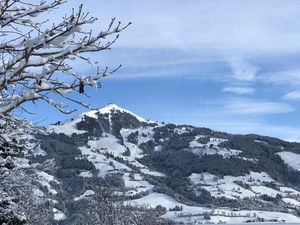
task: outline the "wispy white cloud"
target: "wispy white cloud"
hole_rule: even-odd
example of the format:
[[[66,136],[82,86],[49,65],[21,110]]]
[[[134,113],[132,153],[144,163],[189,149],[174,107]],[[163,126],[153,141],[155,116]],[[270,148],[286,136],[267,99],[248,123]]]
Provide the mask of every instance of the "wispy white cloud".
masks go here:
[[[295,111],[295,109],[290,105],[285,103],[271,102],[259,100],[250,99],[244,98],[240,98],[242,99],[230,99],[223,103],[224,104],[223,108],[224,112],[232,114],[236,114],[263,115],[274,114],[283,113],[287,113]]]
[[[276,72],[263,74],[259,77],[259,81],[265,83],[273,84],[278,85],[299,85],[300,83],[300,69],[287,69],[279,71]]]
[[[122,33],[113,50],[123,48],[128,49],[121,59],[115,55],[109,59],[101,55],[101,62],[105,63],[124,64],[124,66],[132,65],[138,68],[149,63],[159,63],[167,61],[162,57],[157,57],[156,61],[149,62],[149,50],[160,50],[159,54],[174,49],[190,52],[194,51],[201,52],[205,55],[214,52],[216,56],[231,56],[230,63],[234,78],[241,81],[251,81],[257,78],[258,67],[243,59],[244,57],[263,56],[274,52],[278,54],[300,52],[300,34],[299,25],[300,17],[299,13],[300,7],[300,2],[292,1],[288,4],[281,0],[271,0],[267,2],[256,0],[244,2],[233,0],[225,3],[221,0],[191,0],[187,1],[173,0],[160,1],[134,0],[129,1],[117,0],[112,0],[108,2],[78,0],[68,2],[69,9],[82,2],[86,11],[90,11],[90,15],[98,16],[99,20],[92,27],[94,33],[107,26],[112,16],[125,23],[129,21],[133,22],[132,26]],[[129,49],[140,49],[139,53],[134,52]],[[62,16],[68,7],[60,11]],[[166,73],[160,73],[161,77]],[[55,18],[60,18],[57,14]],[[181,66],[190,66],[185,64]]]
[[[271,0],[267,2],[256,0],[244,2],[237,0],[233,0],[225,3],[221,0],[205,0],[201,1],[195,0],[184,1],[174,0],[168,0],[164,1],[156,0],[151,1],[145,0],[133,0],[129,1],[117,0],[112,0],[108,2],[100,2],[95,0],[87,1],[79,0],[84,3],[91,13],[100,17],[100,21],[95,27],[111,18],[115,16],[122,21],[132,21],[133,25],[127,31],[122,34],[123,41],[118,44],[129,47],[156,48],[204,49],[217,49],[222,52],[226,51],[243,52],[251,53],[268,51],[269,52],[295,52],[300,49],[300,45],[299,41],[300,37],[299,25],[294,21],[299,21],[300,17],[299,15],[300,5],[298,1],[290,1],[287,5],[285,1],[275,0]]]
[[[245,81],[247,82],[254,81],[256,77],[256,75],[260,68],[251,64],[240,58],[232,58],[230,59],[229,60],[229,64],[231,68],[232,72],[233,78],[239,81]]]
[[[256,90],[250,87],[241,87],[235,86],[231,86],[229,87],[225,87],[223,88],[223,92],[226,92],[238,94],[254,94],[255,91]]]
[[[300,91],[293,91],[283,96],[283,99],[290,100],[300,100]]]
[[[241,86],[240,83],[249,85],[249,84],[253,85],[256,80],[256,78],[257,74],[260,69],[259,67],[252,64],[245,60],[240,57],[233,57],[235,58],[231,58],[227,59],[231,70],[232,75],[232,79],[228,82],[232,83],[236,83],[238,85],[232,86],[233,85],[229,86],[223,88],[223,92],[233,93],[241,95],[248,94],[253,94],[255,93],[255,89],[251,87],[247,86]]]
[[[228,132],[236,134],[256,134],[270,136],[279,138],[283,139],[287,141],[295,141],[300,142],[300,129],[297,127],[281,125],[264,122],[259,120],[245,121],[227,118],[222,120],[213,120],[200,123],[200,125],[213,128],[214,129]]]

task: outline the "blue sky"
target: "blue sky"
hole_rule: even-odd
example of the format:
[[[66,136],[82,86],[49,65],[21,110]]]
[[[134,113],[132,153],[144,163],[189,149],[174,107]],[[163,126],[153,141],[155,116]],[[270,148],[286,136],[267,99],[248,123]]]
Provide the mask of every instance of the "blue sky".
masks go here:
[[[125,31],[111,51],[92,55],[101,65],[113,67],[123,63],[122,68],[111,77],[102,81],[102,89],[88,91],[92,98],[87,100],[96,108],[111,102],[128,109],[142,116],[155,120],[196,125],[233,133],[256,133],[291,140],[300,141],[300,59],[300,1],[292,0],[245,1],[227,0],[151,0],[114,0],[106,1],[92,0],[86,1],[72,0],[60,11],[56,11],[56,17],[83,1],[85,10],[98,17],[100,21],[88,28],[97,31],[107,24],[112,16],[125,23],[130,21],[134,23]],[[36,124],[47,124],[70,117],[61,114],[41,103],[32,107],[39,115],[32,117]],[[80,65],[78,71],[84,74],[92,71],[88,65]],[[87,110],[77,106],[79,112]]]

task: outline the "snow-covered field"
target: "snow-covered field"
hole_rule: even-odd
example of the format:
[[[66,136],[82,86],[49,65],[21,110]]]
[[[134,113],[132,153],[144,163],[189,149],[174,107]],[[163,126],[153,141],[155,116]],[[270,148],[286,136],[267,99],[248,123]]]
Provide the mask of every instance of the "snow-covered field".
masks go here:
[[[174,208],[176,205],[180,206],[184,206],[188,207],[186,205],[176,202],[173,198],[167,195],[159,193],[153,192],[142,198],[130,201],[127,201],[128,204],[137,205],[143,205],[155,208],[158,205],[160,205],[168,209]]]
[[[212,138],[202,135],[198,135],[194,137],[196,138],[191,142],[190,141],[190,146],[188,147],[193,148],[211,148],[216,147],[214,148],[219,148],[218,146],[222,143],[228,141],[227,139],[217,138]],[[200,143],[198,140],[200,138],[207,138],[209,139],[207,143],[205,144]]]
[[[54,218],[54,220],[58,221],[65,220],[67,218],[65,214],[57,209],[55,208],[53,208]]]
[[[298,154],[291,152],[284,151],[282,152],[277,153],[287,165],[296,170],[299,170],[300,172],[300,154]]]
[[[154,186],[149,183],[150,182],[145,181],[141,175],[139,174],[133,174],[133,177],[131,178],[129,173],[125,173],[123,177],[125,184],[126,189],[128,189],[128,192],[127,190],[126,195],[135,195],[141,193],[148,193],[152,192]]]
[[[230,199],[239,199],[256,197],[265,194],[272,197],[276,197],[277,194],[285,195],[283,192],[261,185],[265,182],[270,183],[275,181],[267,174],[263,172],[261,173],[252,172],[244,176],[232,177],[234,176],[224,176],[222,179],[217,176],[213,175],[209,173],[204,173],[198,174],[194,173],[189,177],[193,185],[194,190],[197,192],[198,188],[200,187],[210,192],[212,196],[217,197],[224,197]],[[249,190],[243,187],[238,183],[242,183],[249,186]],[[201,194],[201,192],[198,193]]]
[[[121,131],[121,135],[122,135],[124,139],[127,139],[130,134],[133,133],[138,132],[138,145],[142,144],[140,143],[145,143],[151,140],[153,140],[154,130],[153,132],[153,127],[146,126],[148,127],[143,127],[136,129],[124,129],[124,127]]]
[[[287,223],[300,224],[300,219],[293,215],[285,213],[274,212],[260,211],[232,211],[220,209],[216,209],[213,211],[210,210],[196,211],[168,212],[167,214],[162,217],[169,219],[174,221],[181,222],[188,224],[220,224],[224,223],[229,224],[249,224],[249,222],[256,224],[263,220],[268,224],[273,224],[269,222],[277,221],[276,225],[281,223],[285,224]],[[205,214],[210,216],[210,219],[205,219]]]
[[[163,194],[154,192],[146,196],[132,201],[128,201],[127,204],[138,205],[144,205],[151,207],[155,207],[158,205],[171,209],[177,206],[182,207],[182,211],[169,211],[162,217],[169,219],[179,222],[187,223],[192,222],[195,224],[206,224],[210,223],[215,224],[221,223],[232,224],[238,224],[245,223],[248,221],[256,221],[259,219],[263,219],[266,221],[270,221],[275,220],[279,222],[295,223],[300,224],[300,218],[290,214],[277,212],[260,211],[248,210],[234,211],[227,209],[218,208],[216,209],[212,209],[201,207],[189,206],[178,202],[170,196]],[[210,215],[210,220],[209,220],[203,215]]]
[[[201,157],[207,155],[215,155],[215,154],[223,156],[223,158],[227,158],[231,156],[236,156],[242,151],[232,149],[218,148],[213,149],[209,148],[188,148],[187,151],[192,152],[192,153]]]
[[[51,181],[56,183],[60,183],[54,178],[54,176],[48,174],[42,171],[38,171],[40,172],[37,172],[37,174],[39,177],[38,182],[43,186],[47,188],[49,192],[50,193],[54,195],[57,194],[57,191],[51,187],[50,183]]]
[[[207,155],[215,155],[215,154],[223,156],[223,158],[227,158],[233,156],[238,157],[244,160],[254,160],[243,157],[239,157],[238,155],[242,152],[240,150],[230,149],[220,147],[219,145],[229,140],[225,139],[219,138],[212,138],[205,136],[201,135],[197,135],[194,139],[194,140],[189,143],[189,147],[185,150],[188,151],[201,157]],[[207,138],[208,142],[205,144],[200,143],[198,140],[200,138]]]
[[[87,198],[92,196],[96,193],[92,190],[86,190],[83,194],[78,197],[74,198],[75,201],[79,201],[81,199]]]
[[[47,127],[47,131],[51,133],[62,133],[66,135],[71,136],[73,133],[80,134],[86,133],[86,131],[80,130],[78,130],[76,125],[80,120],[81,119],[77,118],[76,119],[64,122],[64,123],[57,125],[51,125]]]

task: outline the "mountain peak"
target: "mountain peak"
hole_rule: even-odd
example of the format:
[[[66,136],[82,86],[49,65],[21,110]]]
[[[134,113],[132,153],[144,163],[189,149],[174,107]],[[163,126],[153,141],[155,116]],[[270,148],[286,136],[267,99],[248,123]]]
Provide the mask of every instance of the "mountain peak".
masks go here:
[[[106,113],[108,113],[112,111],[119,111],[123,112],[124,111],[129,111],[125,109],[121,107],[120,107],[117,105],[113,103],[110,103],[101,108],[97,110],[102,113],[108,112]]]
[[[105,114],[109,114],[110,116],[115,113],[119,112],[121,113],[125,113],[129,114],[137,119],[138,121],[143,122],[153,122],[148,120],[147,120],[135,114],[130,111],[120,107],[118,105],[110,103],[106,105],[101,108],[82,113],[81,115],[70,120],[62,122],[59,121],[58,123],[51,125],[47,126],[48,131],[56,133],[63,133],[70,136],[74,133],[85,133],[85,131],[79,130],[78,131],[77,125],[82,119],[85,116],[93,118],[97,120],[100,114],[104,115]]]
[[[135,114],[128,110],[118,106],[118,105],[111,103],[108,104],[101,108],[87,112],[82,115],[85,115],[91,117],[97,117],[96,113],[105,114],[110,114],[116,111],[118,111],[122,112],[127,113],[135,117],[140,121],[142,122],[146,122],[146,119],[143,118]]]

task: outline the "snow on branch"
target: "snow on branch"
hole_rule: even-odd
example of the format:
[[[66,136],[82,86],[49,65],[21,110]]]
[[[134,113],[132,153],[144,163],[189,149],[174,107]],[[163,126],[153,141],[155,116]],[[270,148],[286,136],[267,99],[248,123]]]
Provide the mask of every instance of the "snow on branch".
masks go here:
[[[85,13],[81,4],[77,9],[73,9],[58,22],[42,19],[44,14],[55,10],[59,7],[63,7],[67,0],[43,0],[39,1],[21,0],[0,0],[0,7],[0,156],[4,157],[11,155],[18,154],[19,150],[24,147],[24,139],[22,134],[32,132],[32,127],[24,120],[16,118],[13,113],[15,109],[25,110],[23,104],[29,101],[34,102],[38,100],[44,101],[61,112],[67,114],[76,111],[61,103],[54,101],[51,96],[57,95],[64,99],[78,104],[84,107],[90,108],[89,104],[70,97],[69,93],[74,92],[85,95],[86,85],[96,88],[102,78],[116,71],[116,69],[110,71],[106,68],[95,68],[94,73],[82,75],[75,70],[73,61],[79,60],[94,66],[98,63],[87,57],[88,53],[109,50],[119,37],[119,33],[128,27],[130,23],[124,25],[113,18],[105,29],[97,31],[86,30],[85,26],[96,22],[97,18]]]
[[[53,10],[67,2],[63,0],[42,1],[34,4],[29,1],[9,0],[5,0],[0,2],[0,66],[0,116],[6,116],[11,115],[12,111],[28,101],[43,100],[63,113],[70,113],[74,111],[66,109],[66,106],[56,102],[50,98],[51,94],[55,94],[85,107],[89,107],[89,105],[66,96],[66,93],[77,92],[84,95],[86,86],[90,86],[96,88],[101,78],[110,74],[107,68],[103,69],[97,68],[94,74],[87,75],[83,76],[77,73],[70,62],[79,59],[89,64],[96,64],[84,53],[95,52],[100,52],[111,48],[119,37],[119,33],[128,27],[130,23],[123,25],[113,18],[108,25],[107,28],[96,33],[92,31],[85,31],[83,26],[96,22],[97,18],[91,16],[83,11],[82,4],[77,10],[73,9],[69,15],[63,17],[59,23],[54,23],[50,25],[49,21],[43,21],[39,20],[39,16],[43,13]]]

